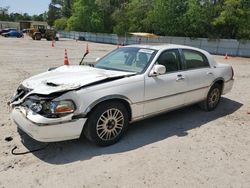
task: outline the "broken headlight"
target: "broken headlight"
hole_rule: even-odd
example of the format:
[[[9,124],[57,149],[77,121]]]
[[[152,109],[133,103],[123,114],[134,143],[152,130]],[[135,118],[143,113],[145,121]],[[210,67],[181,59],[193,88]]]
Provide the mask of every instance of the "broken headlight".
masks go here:
[[[34,112],[48,118],[58,118],[69,114],[74,112],[76,108],[74,102],[71,100],[52,101],[40,100],[41,101],[37,100],[27,99],[25,102],[25,106],[27,107]]]

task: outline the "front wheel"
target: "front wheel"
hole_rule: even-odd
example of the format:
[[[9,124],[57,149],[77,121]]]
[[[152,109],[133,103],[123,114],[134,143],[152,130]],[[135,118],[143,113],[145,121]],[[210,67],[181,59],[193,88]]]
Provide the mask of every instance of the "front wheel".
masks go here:
[[[215,109],[218,105],[220,101],[221,97],[222,88],[220,84],[216,83],[210,88],[210,89],[207,96],[206,100],[204,100],[204,101],[200,103],[200,107],[205,110],[207,111],[211,111]]]
[[[35,34],[35,40],[41,40],[42,37],[41,34],[37,34],[39,33]]]
[[[88,140],[89,140],[100,146],[106,146],[111,145],[117,142],[122,136],[127,128],[128,124],[128,113],[126,108],[122,103],[114,101],[110,101],[112,102],[106,102],[102,103],[93,109],[90,114],[87,122],[84,128],[84,133]]]

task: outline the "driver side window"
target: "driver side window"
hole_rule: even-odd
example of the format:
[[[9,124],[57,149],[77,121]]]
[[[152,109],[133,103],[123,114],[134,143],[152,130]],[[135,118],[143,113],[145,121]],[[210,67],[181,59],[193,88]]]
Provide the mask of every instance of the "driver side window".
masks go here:
[[[158,64],[162,65],[166,67],[166,73],[175,72],[179,70],[180,70],[180,64],[181,66],[179,52],[176,48],[176,50],[168,50],[162,53],[159,57],[157,61],[157,65]]]

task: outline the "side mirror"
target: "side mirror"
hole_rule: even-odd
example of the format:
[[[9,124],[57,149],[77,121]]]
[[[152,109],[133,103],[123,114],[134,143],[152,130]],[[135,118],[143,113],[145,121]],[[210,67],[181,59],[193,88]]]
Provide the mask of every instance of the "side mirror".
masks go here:
[[[165,66],[161,65],[154,65],[154,66],[151,71],[149,75],[152,76],[156,76],[161,75],[166,73],[166,69]]]
[[[95,61],[96,62],[98,62],[100,59],[98,56]]]

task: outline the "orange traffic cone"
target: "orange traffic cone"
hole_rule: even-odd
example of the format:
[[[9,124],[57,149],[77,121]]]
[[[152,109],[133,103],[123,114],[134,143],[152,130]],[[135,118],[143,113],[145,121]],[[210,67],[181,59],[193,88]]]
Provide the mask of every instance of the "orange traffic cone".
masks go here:
[[[54,40],[52,40],[51,47],[55,47],[54,44]]]
[[[247,114],[250,114],[250,108],[248,108]]]
[[[67,53],[67,49],[65,49],[64,63],[64,65],[69,65],[69,63]]]
[[[224,59],[228,60],[226,59],[228,59],[228,54],[226,52]]]

